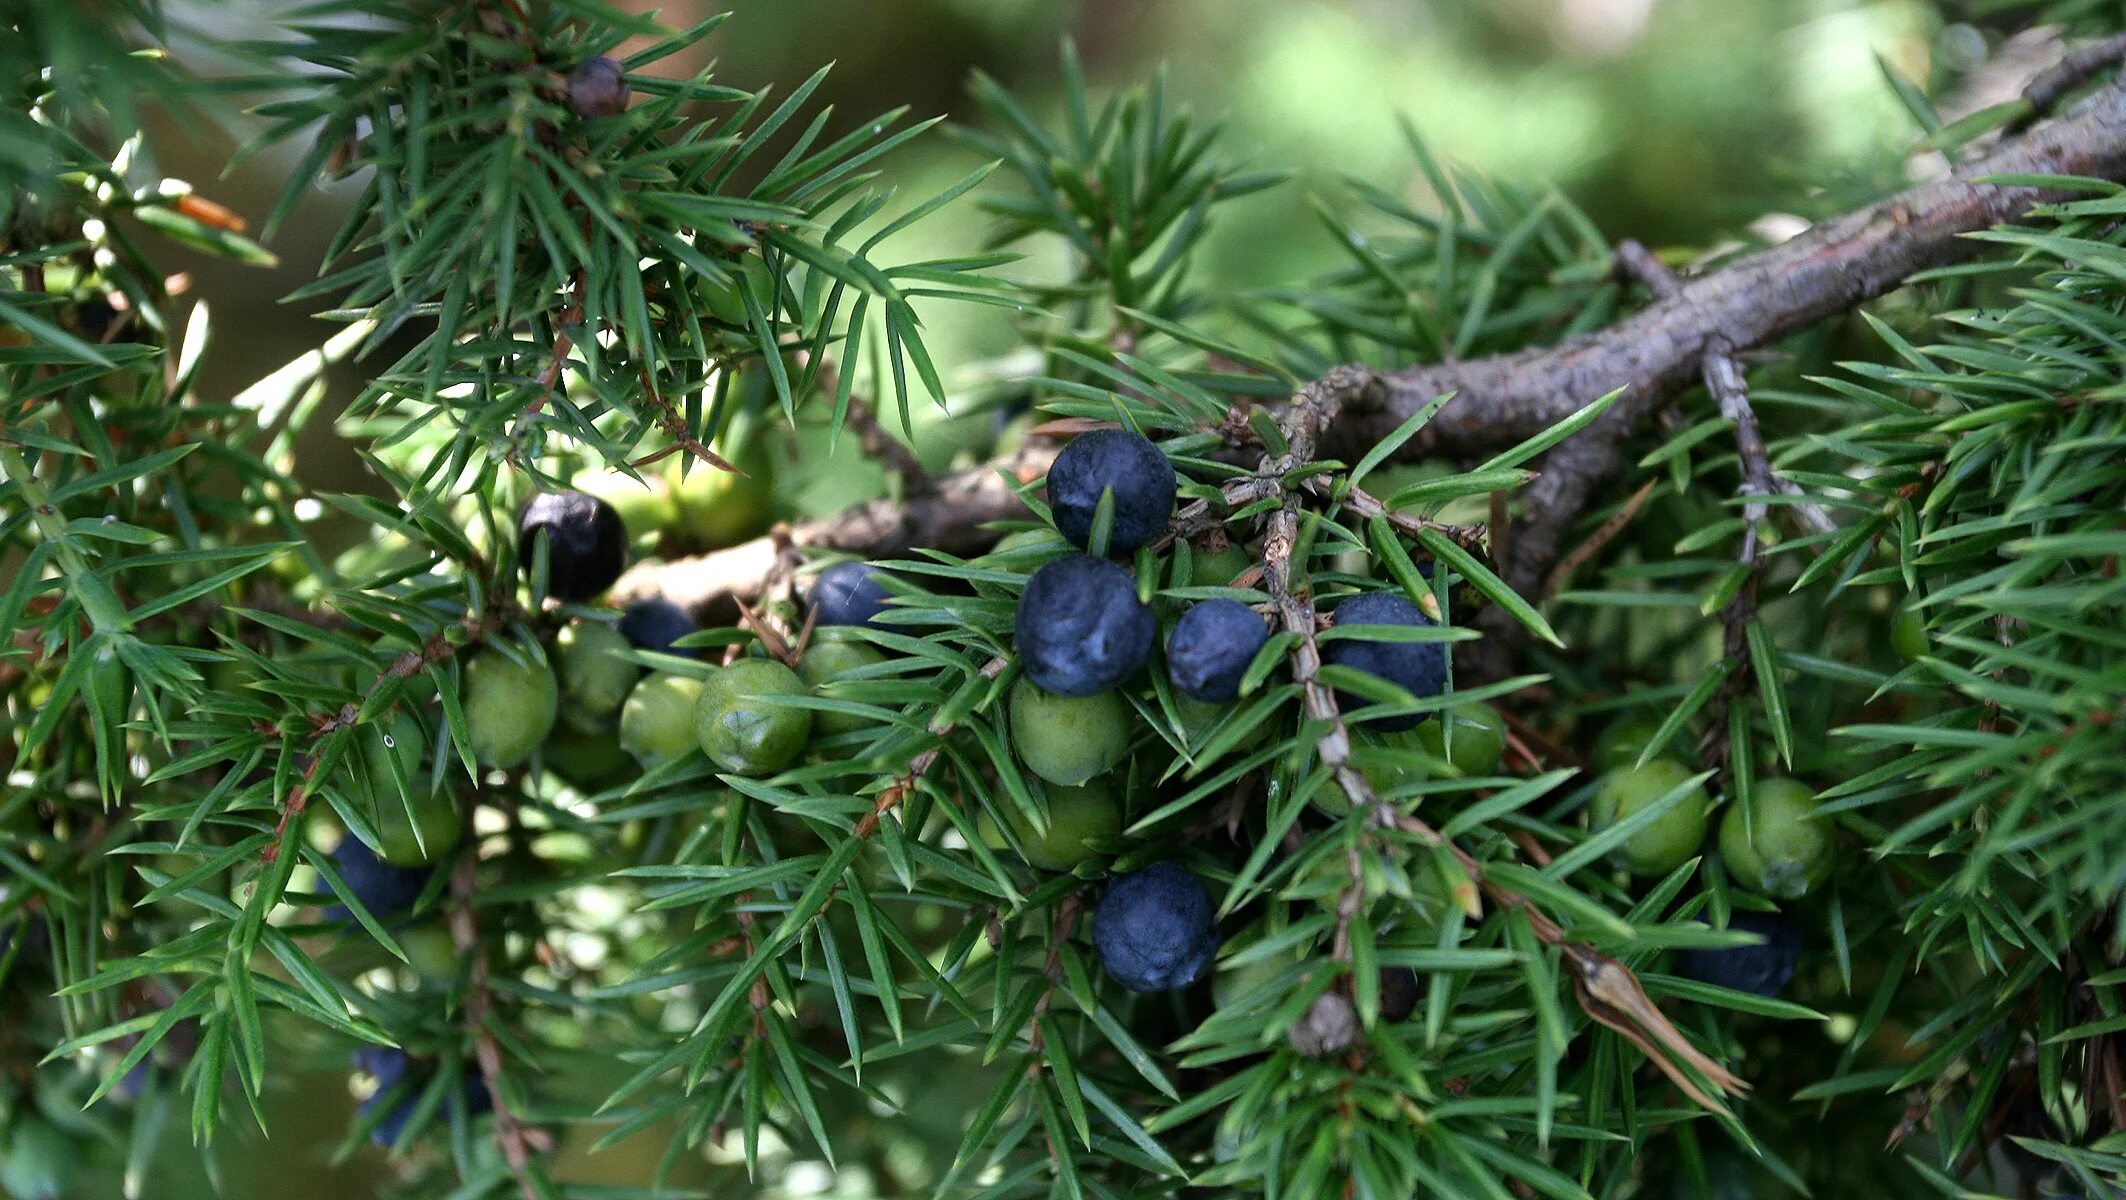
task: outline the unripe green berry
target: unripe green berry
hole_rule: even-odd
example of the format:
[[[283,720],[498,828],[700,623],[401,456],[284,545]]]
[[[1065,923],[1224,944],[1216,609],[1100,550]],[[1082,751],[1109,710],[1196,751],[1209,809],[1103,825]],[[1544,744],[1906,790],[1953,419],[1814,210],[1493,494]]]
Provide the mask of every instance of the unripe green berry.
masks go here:
[[[705,308],[714,319],[727,325],[742,328],[748,327],[749,319],[743,300],[744,278],[734,270],[724,278],[702,284],[701,295]]]
[[[1354,749],[1362,752],[1356,756],[1359,771],[1378,797],[1429,777],[1432,769],[1413,759],[1418,755],[1444,758],[1435,750],[1428,750],[1422,735],[1423,725],[1413,729],[1389,732],[1354,730]],[[1350,812],[1351,800],[1338,780],[1332,778],[1314,795],[1313,804],[1318,811],[1340,818]]]
[[[1048,828],[1041,833],[1008,802],[1004,804],[1006,820],[1030,866],[1053,871],[1069,871],[1101,854],[1091,843],[1120,835],[1122,811],[1110,783],[1099,778],[1080,786],[1052,786],[1046,789],[1048,805]],[[978,831],[985,845],[1002,849],[1009,843],[986,810],[978,818]]]
[[[1176,715],[1186,745],[1193,749],[1203,747],[1215,736],[1222,720],[1241,711],[1234,705],[1202,701],[1177,692],[1173,696]],[[1258,722],[1234,747],[1235,752],[1257,746],[1269,732],[1269,722]]]
[[[1406,911],[1419,928],[1434,932],[1449,919],[1450,915],[1461,907],[1454,893],[1457,881],[1473,888],[1459,868],[1453,865],[1443,865],[1436,860],[1426,858],[1413,861],[1410,865],[1410,895]]]
[[[1634,766],[1641,753],[1657,734],[1663,722],[1660,718],[1652,716],[1627,716],[1614,721],[1604,728],[1596,740],[1593,755],[1593,769],[1604,772]]]
[[[723,771],[743,775],[766,775],[781,769],[802,753],[813,729],[811,711],[764,702],[772,697],[805,695],[807,689],[802,679],[786,665],[767,659],[741,659],[712,673],[700,691],[695,708],[695,733],[699,746]]]
[[[427,765],[428,739],[418,716],[399,708],[382,721],[358,727],[356,753],[352,755],[357,793],[364,800],[378,836],[380,856],[392,866],[409,867],[429,864],[456,845],[462,833],[460,809],[452,795],[431,789]]]
[[[1357,767],[1376,797],[1384,796],[1401,785],[1425,778],[1425,771],[1413,766],[1374,762]],[[1353,801],[1339,780],[1332,777],[1313,795],[1312,804],[1315,810],[1340,819],[1350,813]]]
[[[1238,543],[1229,542],[1223,549],[1215,552],[1194,552],[1191,563],[1191,587],[1230,587],[1236,578],[1256,564],[1258,559]]]
[[[456,977],[461,961],[451,933],[439,921],[428,921],[397,933],[397,938],[406,955],[407,962],[424,981],[433,984],[447,983]]]
[[[1720,824],[1719,845],[1723,860],[1732,876],[1747,888],[1775,898],[1797,899],[1827,880],[1833,865],[1836,837],[1830,821],[1817,815],[1819,804],[1809,788],[1792,779],[1760,780],[1752,793],[1748,820],[1739,803],[1731,805]]]
[[[585,733],[568,727],[564,721],[549,737],[542,750],[541,760],[544,766],[575,787],[587,792],[598,791],[618,785],[633,773],[634,761],[621,744],[617,728],[595,733]]]
[[[1709,799],[1702,785],[1692,785],[1678,803],[1654,822],[1626,839],[1616,852],[1619,863],[1637,875],[1659,875],[1677,868],[1698,852],[1707,835]],[[1598,832],[1652,805],[1689,780],[1693,773],[1685,765],[1669,759],[1655,759],[1642,766],[1615,770],[1603,778],[1591,805],[1592,828]]]
[[[586,734],[613,729],[620,709],[640,675],[640,669],[625,657],[631,646],[625,636],[612,626],[595,622],[579,622],[561,630],[555,641],[555,658],[562,696],[561,719],[571,728]]]
[[[690,536],[713,549],[734,545],[765,532],[772,519],[775,465],[764,438],[756,436],[740,451],[727,457],[745,475],[740,475],[701,461],[680,461],[688,456],[676,456],[668,480],[682,526]]]
[[[836,699],[831,683],[851,672],[885,662],[883,654],[863,642],[846,638],[828,638],[815,632],[815,640],[804,652],[796,667],[798,674],[816,695]],[[819,711],[812,714],[814,732],[821,736],[831,736],[863,728],[872,723],[858,714]]]
[[[1011,740],[1021,764],[1048,782],[1071,786],[1081,784],[1115,767],[1127,754],[1133,717],[1128,704],[1112,691],[1079,697],[1057,696],[1022,678],[1013,688],[1009,700]]]
[[[1496,772],[1502,760],[1506,741],[1506,724],[1500,714],[1488,704],[1481,702],[1463,702],[1454,705],[1421,724],[1416,731],[1419,747],[1435,757],[1447,760],[1464,776],[1485,776]],[[1447,727],[1451,724],[1452,742],[1449,746]]]
[[[655,673],[638,682],[623,705],[620,724],[620,743],[646,769],[652,769],[681,756],[695,747],[695,707],[703,686],[699,680],[686,676]]]
[[[558,708],[558,690],[554,674],[542,662],[519,662],[493,652],[478,655],[465,668],[461,705],[475,759],[482,765],[503,771],[523,763],[553,730]]]
[[[410,819],[406,807],[394,799],[386,799],[379,805],[375,818],[384,860],[394,866],[408,867],[430,864],[455,847],[462,835],[461,812],[456,798],[447,792],[440,791],[412,800]]]

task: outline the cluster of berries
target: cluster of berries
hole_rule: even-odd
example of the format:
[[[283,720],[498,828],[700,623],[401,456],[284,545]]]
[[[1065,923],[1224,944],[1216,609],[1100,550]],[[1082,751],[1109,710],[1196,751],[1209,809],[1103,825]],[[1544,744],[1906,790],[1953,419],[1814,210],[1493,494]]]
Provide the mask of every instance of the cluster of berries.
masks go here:
[[[1691,768],[1676,758],[1644,754],[1660,726],[1651,720],[1623,720],[1608,728],[1595,745],[1596,766],[1603,769],[1588,811],[1596,833],[1636,818],[1639,825],[1619,842],[1614,861],[1636,875],[1661,876],[1681,868],[1701,852],[1713,830],[1713,800]],[[1713,837],[1728,875],[1750,892],[1772,901],[1797,901],[1823,886],[1835,864],[1836,834],[1810,787],[1791,778],[1768,778],[1756,781],[1747,805],[1730,801]],[[1797,964],[1800,936],[1790,916],[1778,909],[1737,909],[1727,927],[1759,936],[1757,944],[1725,949],[1688,951],[1679,956],[1678,968],[1691,978],[1765,996],[1777,995],[1789,983]]]
[[[466,665],[459,703],[474,756],[487,769],[515,769],[544,747],[544,765],[580,788],[613,786],[634,768],[654,772],[699,750],[722,774],[768,776],[794,763],[816,739],[861,728],[861,717],[787,704],[886,661],[874,644],[839,632],[879,621],[893,599],[884,569],[848,561],[821,570],[805,596],[813,636],[794,665],[754,655],[704,667],[685,640],[698,629],[689,614],[662,600],[638,602],[609,623],[583,616],[559,632],[549,652],[486,650]],[[1179,488],[1173,463],[1145,436],[1106,428],[1078,436],[1055,460],[1046,488],[1055,529],[1071,547],[1032,570],[1017,601],[1013,643],[1023,673],[1006,702],[1010,745],[1017,762],[1039,782],[1041,819],[1007,807],[1001,822],[984,812],[977,832],[991,848],[1014,848],[1032,868],[1068,872],[1123,848],[1127,762],[1139,723],[1123,691],[1148,667],[1161,640],[1159,616],[1139,578],[1109,555],[1130,555],[1166,535]],[[421,720],[404,710],[363,730],[354,763],[377,845],[349,835],[331,856],[348,891],[378,921],[407,915],[431,886],[430,864],[459,840],[462,814],[427,768],[429,745]],[[1093,911],[1092,942],[1106,973],[1141,993],[1187,987],[1208,974],[1220,944],[1216,907],[1201,879],[1177,862],[1159,860],[1110,881]],[[1659,807],[1618,843],[1618,863],[1643,875],[1672,871],[1706,839],[1711,800],[1682,763],[1663,757],[1637,762],[1646,737],[1613,729],[1596,752],[1606,769],[1590,810],[1597,832]],[[1732,806],[1718,837],[1730,873],[1769,898],[1794,899],[1822,882],[1830,867],[1830,837],[1805,786],[1778,779],[1758,784],[1748,813]],[[1449,681],[1444,642],[1406,632],[1435,624],[1423,608],[1396,591],[1359,591],[1334,600],[1323,660],[1422,701],[1440,696]],[[550,596],[582,604],[606,594],[628,564],[628,534],[611,504],[578,491],[539,495],[519,521],[521,560]],[[1272,636],[1264,614],[1235,598],[1193,601],[1175,613],[1163,639],[1165,676],[1179,702],[1203,718],[1238,700]],[[1362,744],[1480,777],[1497,771],[1507,742],[1505,722],[1488,704],[1456,702],[1430,718],[1339,691]],[[1681,970],[1711,982],[1772,995],[1791,976],[1798,938],[1777,912],[1737,911],[1729,925],[1765,936],[1763,945],[1682,954]],[[1345,993],[1322,995],[1288,1034],[1308,1054],[1337,1053],[1357,1038],[1357,1015]],[[1415,972],[1391,967],[1380,975],[1380,1012],[1397,1020],[1413,1011],[1422,990]],[[1372,783],[1386,789],[1421,771],[1367,768]],[[669,669],[642,669],[643,654],[670,656]]]

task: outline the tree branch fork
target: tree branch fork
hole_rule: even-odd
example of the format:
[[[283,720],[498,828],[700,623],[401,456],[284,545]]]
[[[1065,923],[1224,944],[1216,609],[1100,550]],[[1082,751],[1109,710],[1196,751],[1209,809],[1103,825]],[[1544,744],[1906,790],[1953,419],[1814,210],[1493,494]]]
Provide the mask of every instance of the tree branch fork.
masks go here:
[[[1621,470],[1627,441],[1652,413],[1694,384],[1704,384],[1736,431],[1752,532],[1767,510],[1778,510],[1819,535],[1835,527],[1815,505],[1764,502],[1796,491],[1770,468],[1742,382],[1741,356],[1892,291],[1917,272],[1968,259],[1984,247],[1969,234],[2025,217],[2033,208],[2072,197],[2072,191],[1996,179],[2052,175],[2126,180],[2126,85],[2113,81],[2061,117],[2009,135],[1947,175],[1810,228],[1792,239],[1681,278],[1633,242],[1617,247],[1614,267],[1652,292],[1653,303],[1605,330],[1561,342],[1472,360],[1421,365],[1389,373],[1342,367],[1301,390],[1341,389],[1336,418],[1317,430],[1323,454],[1358,457],[1439,396],[1452,396],[1393,458],[1474,457],[1521,442],[1615,391],[1621,395],[1605,414],[1542,459],[1538,476],[1520,492],[1521,517],[1488,532],[1494,550],[1512,547],[1500,573],[1522,595],[1541,598],[1577,524],[1603,484]],[[1027,514],[1015,490],[1043,477],[1056,448],[1040,441],[994,462],[941,477],[902,504],[879,500],[777,532],[801,548],[887,558],[922,546],[963,554],[984,549],[997,535],[985,527]],[[622,579],[614,594],[619,603],[659,595],[700,613],[735,599],[754,600],[777,555],[772,535],[693,558],[641,565]],[[1227,503],[1267,494],[1259,473],[1227,484]],[[1180,533],[1219,522],[1201,503],[1182,510]],[[1486,628],[1487,642],[1513,639],[1504,623]]]
[[[1487,535],[1495,555],[1509,543],[1514,554],[1497,566],[1508,583],[1523,594],[1540,597],[1570,533],[1600,487],[1621,469],[1626,441],[1651,413],[1693,384],[1703,382],[1735,432],[1747,518],[1744,562],[1755,565],[1766,499],[1794,490],[1772,470],[1743,383],[1740,355],[1893,290],[1916,272],[1971,257],[1981,245],[1965,236],[2070,196],[2066,190],[1992,181],[1995,177],[2055,175],[2126,179],[2126,87],[2114,82],[2065,116],[2004,137],[1990,152],[1930,182],[1698,275],[1680,279],[1633,242],[1617,248],[1616,268],[1651,291],[1655,302],[1605,331],[1525,351],[1381,373],[1362,367],[1341,367],[1302,387],[1276,414],[1288,445],[1222,489],[1227,505],[1277,498],[1265,521],[1262,580],[1275,621],[1297,637],[1292,664],[1308,718],[1323,723],[1316,753],[1362,812],[1369,842],[1397,834],[1451,853],[1469,879],[1468,908],[1479,893],[1525,918],[1538,940],[1562,954],[1584,1011],[1642,1049],[1684,1092],[1714,1111],[1742,1082],[1697,1051],[1654,1006],[1622,964],[1579,943],[1526,899],[1486,875],[1480,861],[1378,795],[1350,761],[1350,732],[1319,672],[1321,660],[1312,600],[1294,591],[1291,562],[1304,496],[1322,496],[1328,480],[1285,480],[1318,456],[1372,446],[1442,394],[1452,397],[1394,458],[1474,456],[1522,441],[1615,391],[1621,398],[1586,429],[1551,451],[1521,496],[1522,516],[1509,527],[1443,527],[1468,545]],[[757,600],[792,547],[886,558],[924,547],[971,554],[994,540],[993,524],[1025,515],[1018,491],[1045,476],[1056,447],[1039,441],[994,463],[928,480],[904,502],[874,501],[709,555],[638,567],[615,587],[616,603],[660,595],[698,613],[726,602]],[[1362,515],[1384,516],[1408,533],[1420,521],[1352,488],[1337,499]],[[1833,527],[1813,505],[1778,505],[1814,533]],[[1183,511],[1176,530],[1220,524],[1209,504]],[[496,1047],[481,1043],[480,1065],[491,1080],[502,1071]],[[919,778],[925,761],[889,791],[882,813]],[[1509,645],[1514,627],[1501,623],[1482,644]],[[478,938],[466,912],[453,932],[461,944]],[[282,823],[301,812],[302,789],[290,795]],[[444,648],[409,655],[415,669]],[[1353,915],[1340,913],[1338,944]],[[521,1140],[510,1165],[521,1171]]]
[[[1613,268],[1651,293],[1654,303],[1606,330],[1562,343],[1481,359],[1380,373],[1358,366],[1338,368],[1301,388],[1276,414],[1285,446],[1221,489],[1226,507],[1276,500],[1263,522],[1261,580],[1274,621],[1296,638],[1291,663],[1306,716],[1321,727],[1315,753],[1361,814],[1360,845],[1391,853],[1401,838],[1450,853],[1472,885],[1460,897],[1473,913],[1479,893],[1526,922],[1536,939],[1562,956],[1582,1011],[1641,1050],[1683,1093],[1715,1113],[1747,1085],[1688,1041],[1619,961],[1579,942],[1528,899],[1488,876],[1481,862],[1421,820],[1379,797],[1350,761],[1352,736],[1331,689],[1323,683],[1314,604],[1292,577],[1304,498],[1325,494],[1328,480],[1289,478],[1321,454],[1370,448],[1439,396],[1451,397],[1396,456],[1473,456],[1525,440],[1613,392],[1619,398],[1586,428],[1549,452],[1521,497],[1522,517],[1508,526],[1504,504],[1494,504],[1492,528],[1462,535],[1469,546],[1488,531],[1495,564],[1510,587],[1539,600],[1557,582],[1567,538],[1601,487],[1622,469],[1627,441],[1649,416],[1693,384],[1702,383],[1734,433],[1745,519],[1741,562],[1755,580],[1769,500],[1799,492],[1774,470],[1748,396],[1740,355],[1891,291],[1918,271],[1969,258],[1981,248],[1968,234],[2025,216],[2038,205],[2067,198],[2067,190],[1994,181],[2002,176],[2126,177],[2126,88],[2114,82],[2062,118],[2004,137],[1992,150],[1950,174],[1688,279],[1679,277],[1634,241],[1617,247]],[[1017,491],[1043,475],[1054,451],[1038,443],[1001,462],[946,477],[902,506],[878,502],[701,558],[645,567],[623,580],[616,599],[659,594],[698,611],[725,599],[754,599],[784,546],[819,548],[877,557],[925,546],[960,552],[988,544],[987,525],[1023,514]],[[1348,963],[1349,925],[1363,911],[1363,856],[1353,847],[1349,893],[1339,906],[1335,957]],[[1200,500],[1178,514],[1168,541],[1223,523],[1213,506]],[[1411,520],[1348,488],[1329,497],[1412,532]],[[1483,613],[1488,645],[1509,652],[1518,627],[1502,609]],[[1831,533],[1836,525],[1813,504],[1778,506],[1808,533]],[[1753,588],[1747,586],[1723,614],[1731,645],[1751,615]]]

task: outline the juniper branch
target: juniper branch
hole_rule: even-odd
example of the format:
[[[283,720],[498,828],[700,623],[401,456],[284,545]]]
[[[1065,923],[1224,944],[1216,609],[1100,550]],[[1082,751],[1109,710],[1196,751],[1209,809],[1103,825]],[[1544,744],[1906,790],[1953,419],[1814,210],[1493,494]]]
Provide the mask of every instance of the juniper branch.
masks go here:
[[[1560,343],[1479,359],[1416,367],[1384,377],[1384,404],[1345,415],[1335,431],[1333,446],[1372,445],[1439,394],[1456,396],[1404,448],[1403,456],[1481,451],[1524,439],[1620,387],[1629,399],[1671,395],[1697,376],[1704,351],[1717,334],[1736,353],[1761,346],[1891,291],[1917,271],[1970,258],[1983,247],[1963,235],[2018,218],[2037,205],[2065,198],[2063,190],[1984,182],[2003,175],[2079,175],[2110,179],[2126,178],[2126,86],[2111,85],[2073,111],[1958,167],[1946,176],[1816,226],[1780,243],[1683,282],[1673,295],[1603,331]],[[1644,399],[1623,408],[1644,411]]]
[[[1315,751],[1368,823],[1367,835],[1394,828],[1427,846],[1444,848],[1454,857],[1468,880],[1503,909],[1520,911],[1539,941],[1558,949],[1571,969],[1575,995],[1587,1015],[1629,1040],[1684,1093],[1710,1112],[1728,1114],[1721,1097],[1747,1090],[1746,1083],[1700,1051],[1648,997],[1630,969],[1612,957],[1569,938],[1564,928],[1526,897],[1491,879],[1473,856],[1418,817],[1404,813],[1377,795],[1364,775],[1350,764],[1350,735],[1332,690],[1318,680],[1321,663],[1313,603],[1292,593],[1291,558],[1299,528],[1300,494],[1283,488],[1282,504],[1267,519],[1263,558],[1263,585],[1285,630],[1296,636],[1291,663],[1308,718],[1326,724]],[[1266,456],[1258,477],[1279,480],[1311,461],[1321,432],[1333,424],[1345,404],[1366,399],[1378,385],[1378,377],[1360,368],[1340,368],[1302,390],[1279,420],[1288,448],[1282,455]],[[1362,858],[1349,854],[1350,889],[1339,903],[1335,955],[1341,961],[1348,957],[1348,927],[1363,887]],[[1696,1071],[1712,1088],[1708,1092],[1684,1067]],[[1463,905],[1474,913],[1474,895],[1467,895]]]
[[[2009,124],[2008,130],[2012,132],[2025,128],[2049,112],[2070,92],[2104,70],[2126,62],[2126,35],[2118,35],[2097,41],[2069,53],[2057,63],[2036,75],[2022,91],[2020,98],[2030,106],[2030,111]]]
[[[1043,477],[1056,452],[1052,446],[1035,445],[998,461],[943,476],[930,493],[904,501],[874,500],[826,518],[805,522],[787,532],[791,543],[803,548],[845,551],[873,558],[901,555],[920,547],[962,554],[977,552],[993,542],[996,535],[983,526],[1027,514],[1015,488]],[[774,537],[766,536],[706,555],[637,567],[618,581],[611,595],[619,605],[658,595],[696,613],[713,610],[730,598],[757,599],[779,552]]]
[[[372,696],[389,681],[407,679],[419,671],[446,660],[479,643],[506,624],[511,614],[504,606],[496,606],[483,617],[464,616],[451,627],[434,632],[418,648],[405,652],[380,674],[359,701],[350,701],[328,716],[314,718],[311,730],[312,745],[302,776],[284,799],[271,841],[260,852],[263,862],[275,862],[291,831],[298,828],[323,758],[319,748],[327,738],[354,727]],[[460,632],[457,640],[449,636],[452,628]],[[387,715],[396,703],[376,715]]]
[[[1746,577],[1722,609],[1723,655],[1729,672],[1712,702],[1700,757],[1724,770],[1729,758],[1728,712],[1736,699],[1746,694],[1754,678],[1747,647],[1747,631],[1756,614],[1757,593],[1763,558],[1761,527],[1767,509],[1763,500],[1779,489],[1748,393],[1743,370],[1726,345],[1715,338],[1702,357],[1702,378],[1721,415],[1732,426],[1742,479],[1738,490],[1745,502],[1743,540],[1738,559]],[[1619,275],[1639,281],[1658,297],[1671,298],[1682,284],[1673,272],[1636,241],[1626,240],[1615,249],[1615,266]],[[1816,517],[1828,525],[1828,519],[1816,508]]]
[[[477,889],[478,855],[473,827],[474,805],[464,807],[464,837],[468,847],[455,865],[448,885],[452,902],[448,924],[456,951],[470,962],[463,1016],[464,1026],[473,1039],[475,1059],[492,1104],[495,1140],[524,1200],[538,1200],[541,1194],[532,1174],[531,1158],[536,1132],[524,1127],[510,1108],[502,1086],[504,1067],[500,1042],[486,1024],[493,1007],[492,969],[478,929],[474,908]]]
[[[2126,86],[2111,85],[2066,116],[2025,133],[1931,181],[1681,283],[1665,298],[1601,333],[1487,359],[1417,368],[1386,378],[1386,402],[1375,411],[1348,415],[1336,428],[1336,446],[1374,443],[1439,394],[1456,394],[1403,452],[1479,450],[1523,440],[1614,391],[1624,393],[1603,417],[1543,460],[1540,477],[1526,490],[1507,582],[1527,595],[1545,578],[1594,492],[1621,466],[1624,441],[1646,416],[1701,375],[1709,349],[1738,355],[1883,295],[1918,271],[1972,258],[1984,245],[1964,235],[2022,217],[2035,206],[2068,197],[2063,189],[1989,183],[2001,175],[2077,175],[2111,179],[2126,177]]]
[[[1471,360],[1424,365],[1380,376],[1361,403],[1348,405],[1323,432],[1325,453],[1355,458],[1441,394],[1454,396],[1394,457],[1478,455],[1523,441],[1618,388],[1625,393],[1602,419],[1551,454],[1523,498],[1523,518],[1509,531],[1514,551],[1505,578],[1524,594],[1535,595],[1556,566],[1573,526],[1601,483],[1620,467],[1623,441],[1648,413],[1701,377],[1708,349],[1743,354],[1885,294],[1921,270],[1961,261],[1983,249],[1964,235],[2015,219],[2068,193],[2060,189],[1987,182],[1998,175],[2069,175],[2126,180],[2126,87],[2113,83],[2064,116],[2012,137],[1948,174],[1679,283],[1672,294],[1605,330],[1556,344]],[[992,542],[981,526],[1020,513],[1016,498],[991,478],[1001,468],[1029,480],[1046,468],[1044,452],[1023,453],[942,479],[935,494],[897,506],[878,501],[808,523],[794,533],[798,543],[871,556],[899,554],[918,542],[961,554]],[[751,599],[774,551],[764,540],[635,573],[621,582],[622,599],[662,593],[684,606],[703,610],[732,595]]]

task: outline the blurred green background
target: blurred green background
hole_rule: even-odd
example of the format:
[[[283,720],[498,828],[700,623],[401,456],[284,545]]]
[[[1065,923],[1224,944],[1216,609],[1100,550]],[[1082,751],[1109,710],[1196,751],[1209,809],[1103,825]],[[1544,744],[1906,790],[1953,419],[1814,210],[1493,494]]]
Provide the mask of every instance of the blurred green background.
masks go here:
[[[1072,37],[1096,82],[1124,85],[1167,63],[1173,93],[1200,114],[1228,120],[1228,153],[1255,166],[1294,169],[1295,181],[1242,203],[1215,232],[1200,270],[1221,284],[1290,284],[1332,264],[1334,251],[1311,209],[1317,199],[1337,207],[1340,174],[1415,195],[1397,118],[1402,115],[1442,156],[1491,175],[1552,184],[1583,205],[1608,233],[1660,244],[1710,244],[1767,213],[1805,206],[1811,187],[1882,174],[1915,136],[1877,61],[1918,82],[1954,79],[1987,57],[2000,34],[1960,23],[1953,8],[1917,0],[1002,0],[745,0],[706,46],[724,83],[786,91],[823,64],[837,64],[820,94],[843,130],[894,106],[972,120],[965,81],[979,67],[1045,110],[1056,104],[1059,41]],[[377,1196],[401,1171],[365,1145],[330,1166],[353,1109],[343,1046],[281,1039],[283,1070],[269,1095],[270,1142],[233,1121],[214,1151],[227,1195]],[[233,268],[170,250],[219,329],[201,391],[224,396],[310,348],[332,328],[278,298],[316,276],[318,255],[358,184],[312,189],[297,217],[272,239],[278,271]],[[254,219],[266,212],[299,145],[226,168],[248,129],[233,101],[216,122],[168,120],[157,132],[156,162]],[[890,1162],[846,1170],[838,1183],[820,1164],[788,1163],[757,1193],[726,1155],[687,1174],[727,1195],[897,1195]],[[947,367],[1006,349],[1011,328],[990,310],[967,307],[930,313],[932,348]],[[945,136],[933,136],[887,161],[887,172],[911,203],[966,173],[978,160]],[[563,1155],[567,1179],[641,1183],[666,1146],[655,1131],[601,1156]],[[177,1119],[157,1173],[137,1194],[178,1198],[209,1194],[208,1180]],[[251,35],[293,3],[177,5],[207,41]],[[360,465],[321,424],[301,469],[321,488],[368,488]],[[965,205],[915,231],[897,247],[909,257],[967,249],[981,234]],[[619,1063],[562,1060],[546,1091],[602,1098]],[[950,1144],[978,1094],[925,1106],[909,1138]],[[687,0],[662,5],[665,22],[684,27],[717,7]],[[597,1129],[564,1130],[565,1145],[587,1146]],[[360,366],[340,373],[335,401],[344,401]],[[117,1195],[115,1174],[86,1192]],[[203,71],[229,70],[203,55]]]
[[[1986,36],[1932,0],[1079,0],[678,0],[660,5],[665,23],[683,27],[716,10],[734,14],[684,66],[715,60],[718,81],[787,93],[817,68],[834,64],[816,99],[835,107],[830,136],[903,104],[917,117],[976,118],[965,87],[971,70],[987,71],[1041,110],[1055,112],[1061,39],[1073,38],[1095,82],[1127,86],[1165,63],[1173,96],[1203,117],[1226,122],[1228,155],[1251,166],[1296,171],[1292,182],[1225,210],[1198,268],[1204,278],[1226,285],[1294,284],[1338,258],[1311,208],[1318,198],[1339,206],[1338,177],[1349,174],[1420,199],[1397,120],[1401,116],[1445,158],[1492,176],[1558,186],[1610,233],[1657,244],[1710,242],[1820,185],[1881,170],[1885,149],[1914,141],[1914,127],[1885,82],[1877,57],[1916,82],[1956,75],[1987,54]],[[284,265],[275,273],[171,256],[191,270],[225,337],[208,367],[210,384],[238,388],[314,344],[327,330],[277,298],[315,277],[317,258],[358,182],[313,189],[303,209],[271,240]],[[172,121],[161,133],[158,162],[243,213],[262,215],[302,145],[295,140],[223,174],[248,128],[233,112],[219,129]],[[910,204],[960,177],[980,160],[946,136],[931,135],[887,160],[885,172]],[[1010,344],[1005,317],[965,306],[926,314],[933,350],[948,364],[998,352]],[[895,243],[906,257],[966,249],[980,234],[966,202]],[[206,36],[253,36],[288,0],[189,5]]]

